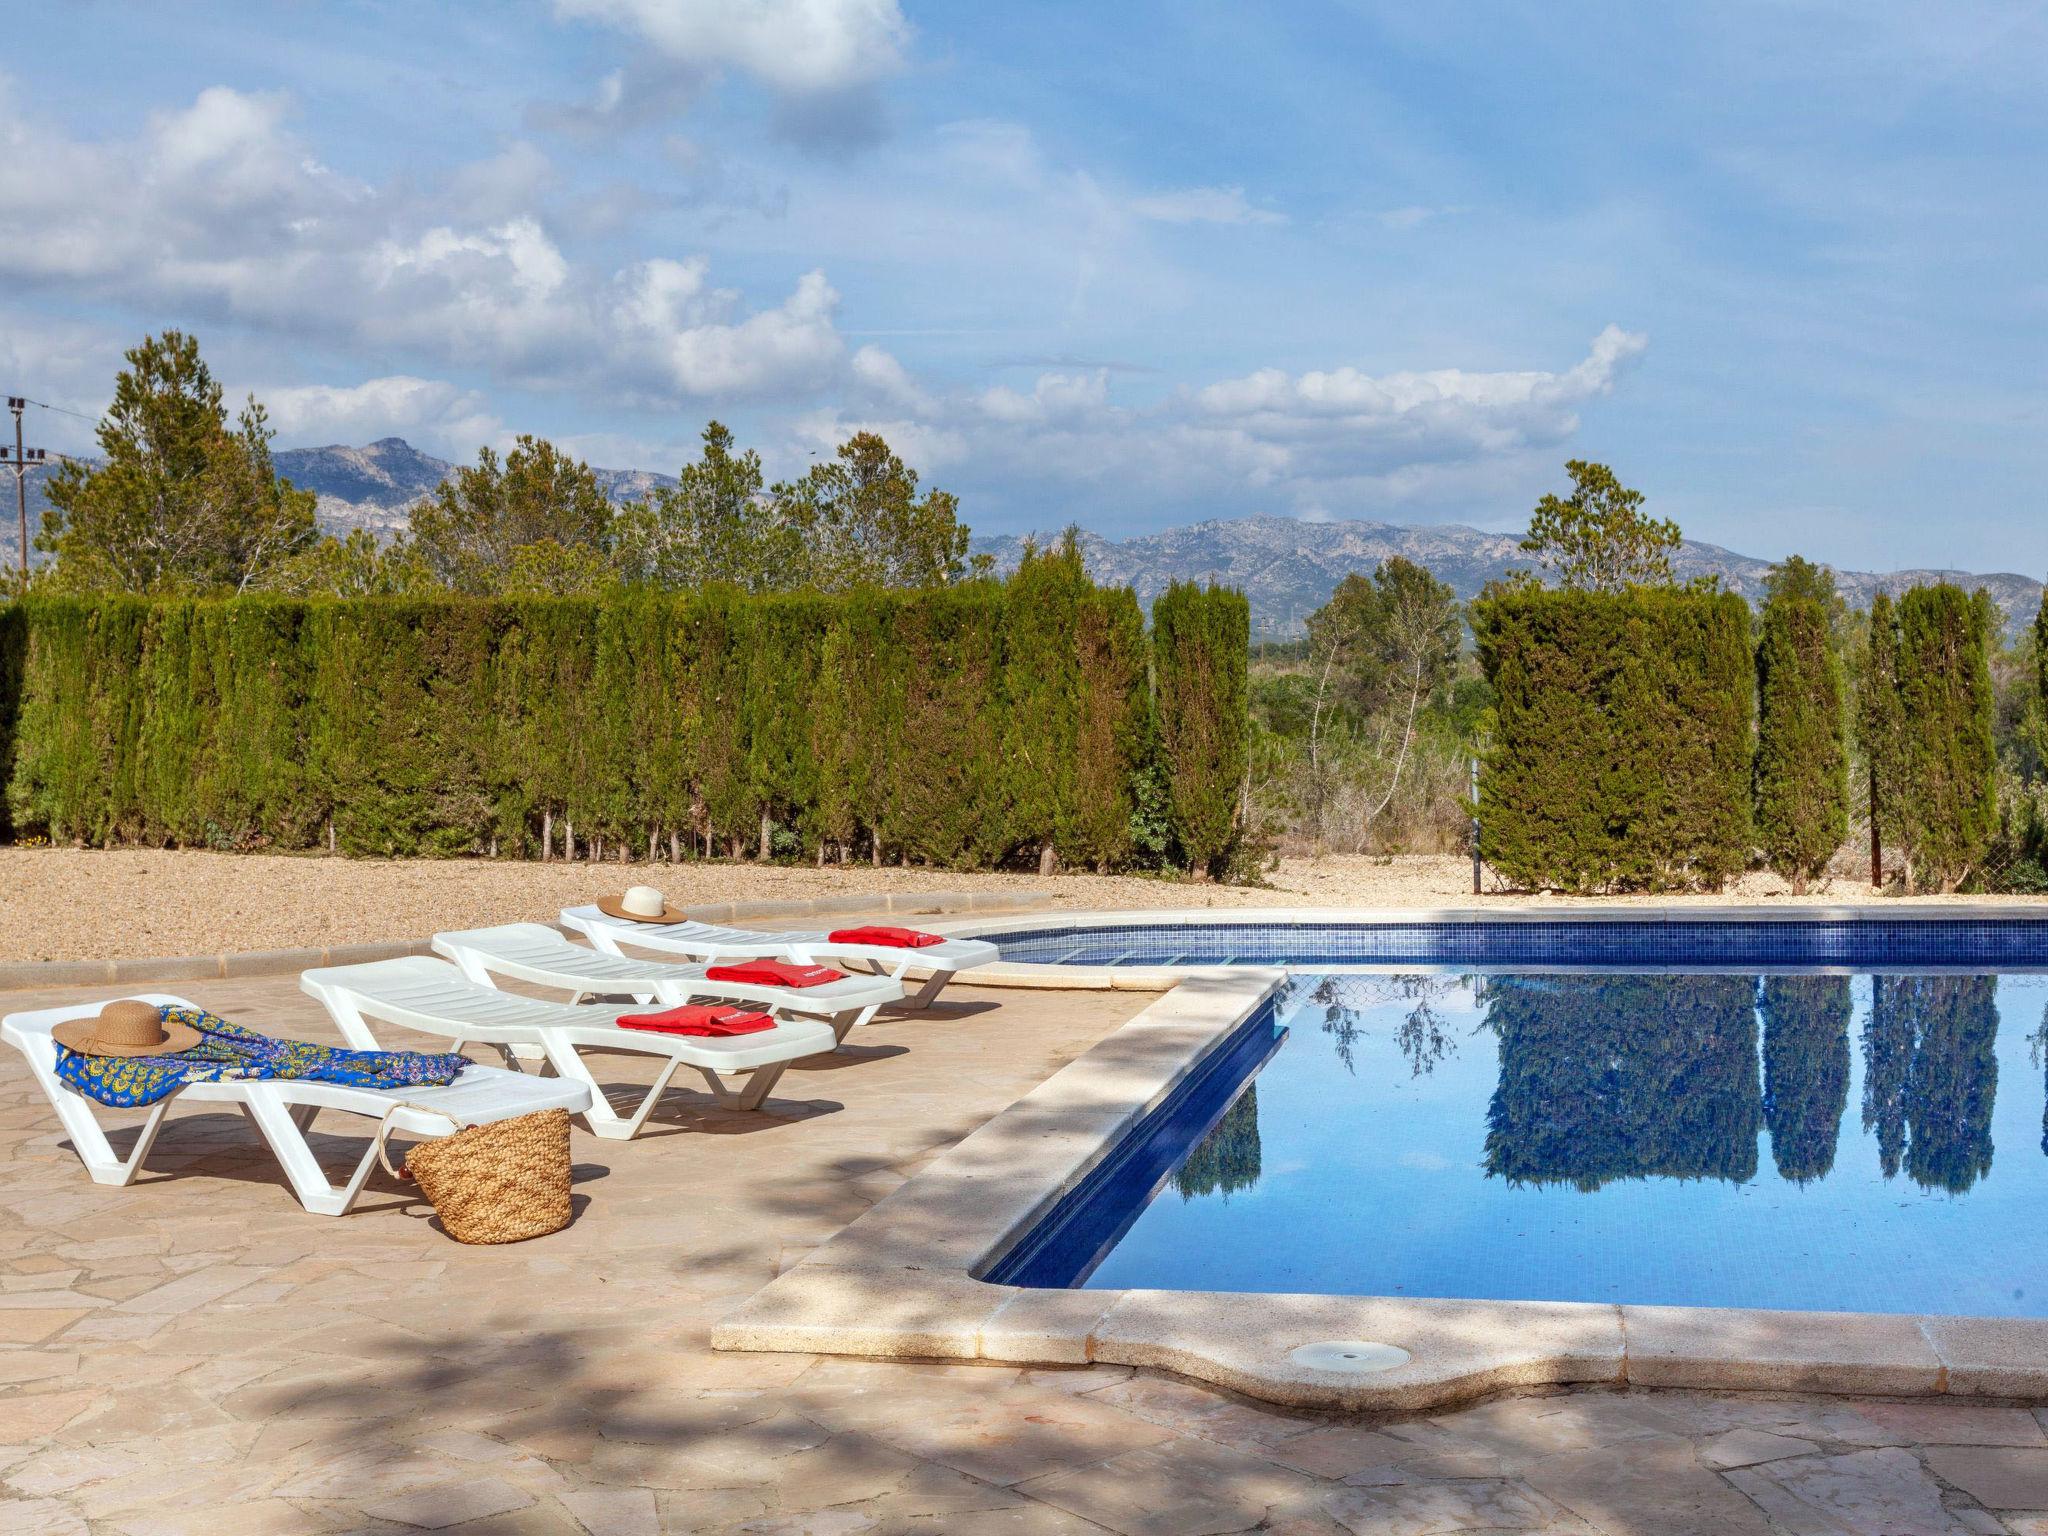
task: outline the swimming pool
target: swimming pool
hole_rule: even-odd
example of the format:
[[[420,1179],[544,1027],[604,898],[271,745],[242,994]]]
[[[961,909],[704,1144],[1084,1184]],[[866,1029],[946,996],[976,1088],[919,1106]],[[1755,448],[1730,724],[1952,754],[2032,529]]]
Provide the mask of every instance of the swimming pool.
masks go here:
[[[1575,918],[1528,909],[1502,914],[1447,913],[1420,918],[1194,912],[1173,915],[1171,920],[1114,918],[1076,921],[982,923],[960,930],[997,944],[1004,962],[1040,967],[1180,970],[1211,967],[1278,966],[1309,972],[1362,966],[1427,970],[1528,965],[1556,968],[1718,969],[1956,967],[2004,971],[2048,969],[2048,923],[2038,914],[2012,918],[1946,915],[1927,908],[1883,915],[1859,908],[1821,919],[1785,913],[1726,916],[1702,909],[1625,910]]]
[[[1343,1294],[2048,1318],[2048,1250],[2039,1239],[2048,1193],[2043,1080],[2048,1033],[2048,924],[1869,920],[1851,923],[1638,923],[1357,926],[1286,932],[1283,925],[1117,925],[1015,935],[1002,943],[1006,960],[1080,953],[1084,964],[1206,964],[1283,959],[1299,970],[983,1275],[1026,1286]],[[1373,965],[1369,972],[1321,972],[1326,964]]]

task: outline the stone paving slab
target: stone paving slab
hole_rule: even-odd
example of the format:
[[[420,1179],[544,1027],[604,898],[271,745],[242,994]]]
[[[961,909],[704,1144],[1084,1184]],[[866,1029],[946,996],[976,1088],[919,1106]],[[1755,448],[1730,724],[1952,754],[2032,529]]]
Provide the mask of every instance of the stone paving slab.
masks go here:
[[[149,1168],[133,1188],[89,1184],[10,1052],[0,1062],[0,1531],[83,1536],[288,1536],[429,1530],[610,1536],[662,1533],[1068,1533],[1263,1529],[1284,1536],[1517,1531],[1632,1536],[1661,1531],[2048,1533],[2048,1503],[2030,1505],[2048,1438],[2027,1408],[1989,1399],[1853,1400],[1599,1386],[1510,1397],[1425,1417],[1310,1412],[1253,1400],[1152,1365],[1017,1363],[1033,1332],[1104,1314],[1087,1293],[1025,1294],[978,1322],[976,1359],[940,1362],[711,1350],[713,1327],[780,1272],[810,1271],[819,1245],[1145,1005],[1137,993],[999,993],[958,988],[929,1014],[882,1018],[839,1057],[798,1066],[770,1114],[737,1116],[688,1091],[666,1102],[650,1137],[625,1145],[574,1136],[576,1224],[557,1236],[503,1249],[464,1249],[441,1236],[406,1189],[376,1175],[355,1215],[337,1220],[302,1213],[242,1119],[197,1107],[173,1112]],[[249,1024],[331,1041],[324,1019],[287,977],[191,982],[194,999]],[[866,1272],[878,1328],[911,1303],[880,1268]],[[323,1119],[312,1140],[337,1167],[361,1142]],[[628,1091],[641,1065],[620,1056],[601,1071]]]

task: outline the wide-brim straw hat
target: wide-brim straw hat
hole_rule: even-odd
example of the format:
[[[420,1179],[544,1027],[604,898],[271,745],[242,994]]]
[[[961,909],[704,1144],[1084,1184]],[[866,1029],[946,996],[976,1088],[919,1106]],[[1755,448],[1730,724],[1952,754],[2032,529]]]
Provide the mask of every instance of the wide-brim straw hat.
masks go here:
[[[648,886],[634,886],[618,896],[600,897],[595,904],[604,915],[624,920],[655,925],[675,924],[688,920],[682,908],[671,905],[659,890]]]
[[[180,1053],[199,1045],[205,1037],[201,1031],[180,1022],[165,1022],[161,1007],[135,998],[106,1003],[97,1016],[60,1023],[51,1029],[54,1041],[77,1053],[98,1056],[136,1057]]]

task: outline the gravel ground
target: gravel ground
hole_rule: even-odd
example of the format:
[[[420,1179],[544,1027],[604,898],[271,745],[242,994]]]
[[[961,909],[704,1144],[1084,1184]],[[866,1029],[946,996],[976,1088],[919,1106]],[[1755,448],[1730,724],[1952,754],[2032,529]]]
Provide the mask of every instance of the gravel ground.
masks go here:
[[[1472,905],[1469,863],[1460,857],[1341,857],[1284,861],[1265,888],[1227,887],[1131,877],[964,874],[932,870],[815,869],[735,864],[603,866],[447,860],[378,861],[177,851],[0,848],[0,960],[137,958],[415,938],[440,930],[516,920],[551,920],[560,908],[644,880],[685,905],[884,893],[998,889],[1046,891],[1051,909],[1283,906],[1427,907]],[[1689,905],[1790,900],[1782,881],[1754,875],[1715,897],[1657,898]],[[1836,881],[1807,899],[1837,903],[1872,900],[1861,881]],[[1489,893],[1477,904],[1489,907],[1555,904],[1557,897]]]

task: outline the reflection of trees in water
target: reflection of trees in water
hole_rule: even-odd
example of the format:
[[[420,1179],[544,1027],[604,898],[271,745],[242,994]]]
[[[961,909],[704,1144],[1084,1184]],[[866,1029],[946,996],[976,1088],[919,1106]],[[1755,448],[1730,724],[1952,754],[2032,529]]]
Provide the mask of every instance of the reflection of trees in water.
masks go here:
[[[1872,1003],[1862,1032],[1865,1061],[1862,1120],[1865,1131],[1876,1134],[1882,1173],[1889,1180],[1901,1167],[1906,1139],[1905,1091],[1916,1037],[1916,1025],[1910,998],[1894,985],[1903,978],[1873,977]]]
[[[1488,989],[1488,1023],[1499,1035],[1500,1079],[1489,1109],[1486,1161],[1487,1172],[1517,1183],[1569,1182],[1590,1191],[1613,1179],[1652,1176],[1718,1178],[1742,1183],[1754,1175],[1762,1107],[1757,1061],[1755,981],[1748,977],[1622,975],[1493,978]]]
[[[2042,1071],[2044,1064],[2044,1058],[2048,1058],[2048,1007],[2044,1007],[2042,1023],[2037,1031],[2028,1037],[2032,1062],[2037,1071]],[[2048,1103],[2044,1103],[2042,1147],[2044,1153],[2048,1153]]]
[[[1881,1168],[1888,1179],[1902,1168],[1922,1187],[1962,1193],[1989,1172],[1994,1154],[1990,1128],[1997,1083],[1995,1044],[1998,1022],[1995,976],[1917,976],[1874,977],[1872,1007],[1864,1032],[1865,1066],[1864,1125],[1878,1136]]]
[[[1933,976],[1896,979],[1915,997],[1919,1038],[1906,1085],[1905,1103],[1909,1134],[1905,1169],[1921,1186],[1961,1193],[1990,1171],[1993,1154],[1991,1122],[1997,1079],[1995,1040],[1999,1020],[1995,1000],[1996,978],[1988,976]]]
[[[1416,1077],[1432,1071],[1439,1062],[1456,1052],[1456,1043],[1435,1006],[1460,989],[1464,982],[1456,976],[1429,975],[1344,974],[1291,978],[1279,1001],[1282,1013],[1294,1006],[1312,1004],[1322,1008],[1321,1030],[1332,1038],[1334,1052],[1348,1072],[1355,1072],[1355,1047],[1363,1031],[1362,1015],[1392,1005],[1409,1004],[1409,1010],[1396,1032],[1396,1042]]]
[[[1760,990],[1763,1025],[1764,1119],[1770,1133],[1774,1161],[1781,1176],[1802,1184],[1826,1176],[1833,1164],[1847,1092],[1850,1063],[1848,1026],[1853,1010],[1848,977],[1841,976],[1766,977]]]
[[[1249,1084],[1171,1178],[1184,1200],[1217,1193],[1225,1196],[1255,1186],[1261,1173],[1261,1149],[1255,1083]]]

